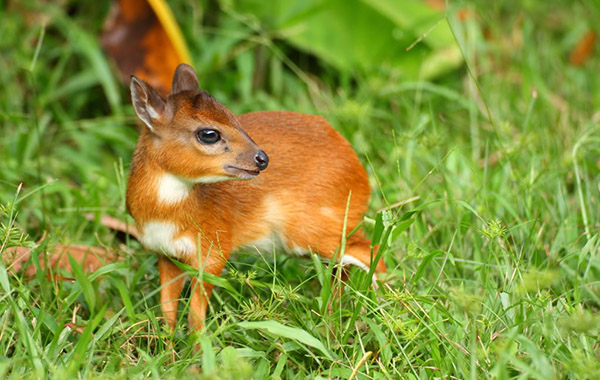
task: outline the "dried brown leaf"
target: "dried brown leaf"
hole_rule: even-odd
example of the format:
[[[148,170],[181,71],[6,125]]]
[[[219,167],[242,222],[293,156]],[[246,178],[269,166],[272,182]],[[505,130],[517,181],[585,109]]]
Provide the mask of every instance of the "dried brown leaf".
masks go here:
[[[7,248],[4,254],[3,259],[7,268],[10,272],[12,270],[17,271],[21,270],[22,266],[29,260],[30,256],[30,248],[17,246],[19,247],[13,247]]]
[[[189,60],[185,55],[178,52],[172,40],[149,4],[146,0],[119,0],[114,3],[105,23],[101,39],[102,46],[115,62],[123,82],[128,83],[131,75],[135,75],[157,89],[161,95],[167,95],[170,89],[172,76],[178,64]]]
[[[119,258],[111,252],[103,248],[83,245],[69,245],[57,244],[53,251],[39,256],[40,264],[40,268],[46,270],[51,268],[52,272],[58,269],[62,269],[67,272],[72,273],[71,265],[68,259],[68,255],[71,255],[82,267],[85,272],[90,273],[95,271],[105,265],[119,260]],[[16,272],[22,270],[25,264],[29,261],[31,254],[31,249],[26,247],[11,247],[6,250],[6,256],[5,261],[9,264],[8,269]],[[31,264],[25,270],[26,277],[33,277],[36,273],[36,266]],[[54,275],[52,277],[57,280],[72,281],[71,278]]]
[[[580,40],[572,51],[570,55],[569,61],[571,65],[575,66],[579,66],[585,63],[593,54],[595,50],[597,39],[597,35],[595,31],[589,30]]]

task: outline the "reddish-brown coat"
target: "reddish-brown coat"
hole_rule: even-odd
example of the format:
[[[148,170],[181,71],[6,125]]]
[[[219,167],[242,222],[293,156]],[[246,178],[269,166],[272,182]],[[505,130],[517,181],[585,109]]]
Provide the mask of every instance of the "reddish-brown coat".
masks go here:
[[[346,232],[352,231],[361,221],[370,195],[368,176],[348,142],[321,117],[291,112],[256,112],[236,117],[218,103],[209,107],[195,104],[193,93],[181,93],[169,96],[164,117],[153,130],[143,128],[134,156],[127,193],[128,208],[142,234],[145,222],[168,221],[178,227],[173,240],[186,236],[194,242],[201,242],[200,255],[185,255],[178,258],[195,267],[219,276],[232,250],[277,234],[289,250],[300,249],[315,252],[330,259],[340,246],[347,201],[351,193]],[[157,191],[158,181],[163,174],[169,172],[181,177],[222,176],[226,159],[242,167],[249,162],[245,154],[254,152],[257,146],[271,158],[268,168],[253,179],[194,184],[188,197],[179,202],[160,202]],[[228,154],[203,155],[193,145],[198,142],[182,140],[180,131],[193,131],[198,123],[206,125],[212,123],[221,127],[229,140]],[[183,279],[181,271],[168,259],[161,257],[159,263],[161,278],[161,299],[166,318],[171,326],[175,325],[176,305]],[[212,286],[206,284],[197,287],[192,297],[190,323],[193,328],[200,328],[203,324],[207,302]],[[345,252],[370,267],[371,251],[369,242],[359,230],[348,239]],[[381,260],[376,267],[377,272],[386,272]]]

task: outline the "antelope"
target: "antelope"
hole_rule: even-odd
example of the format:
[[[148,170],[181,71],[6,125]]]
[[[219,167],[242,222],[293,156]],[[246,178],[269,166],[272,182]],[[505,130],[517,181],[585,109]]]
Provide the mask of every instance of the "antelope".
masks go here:
[[[172,261],[177,260],[201,271],[219,276],[232,252],[242,247],[272,247],[277,241],[285,251],[301,255],[315,253],[326,259],[335,258],[341,245],[344,219],[350,232],[360,224],[370,196],[370,188],[367,174],[349,143],[321,117],[285,111],[258,112],[236,115],[205,91],[200,90],[196,73],[191,66],[180,64],[173,77],[171,93],[164,99],[149,85],[135,76],[131,76],[130,89],[134,110],[143,124],[132,161],[126,196],[127,207],[139,230],[141,243],[147,249],[157,252],[161,287],[160,293],[161,309],[167,324],[173,331],[177,320],[177,307],[185,277],[184,271]],[[375,251],[360,230],[347,238],[344,253],[339,259],[342,265],[352,264],[367,270],[374,264],[377,274],[387,270],[382,260],[374,263]],[[203,329],[212,284],[193,278],[189,317],[189,329]]]

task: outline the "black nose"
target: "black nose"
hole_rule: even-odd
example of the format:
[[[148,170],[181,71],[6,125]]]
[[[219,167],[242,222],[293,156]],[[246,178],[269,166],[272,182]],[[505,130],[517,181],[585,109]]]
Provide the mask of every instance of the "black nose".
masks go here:
[[[254,159],[257,165],[259,170],[263,170],[267,168],[269,161],[269,159],[267,155],[264,151],[260,150],[259,150],[254,157]]]

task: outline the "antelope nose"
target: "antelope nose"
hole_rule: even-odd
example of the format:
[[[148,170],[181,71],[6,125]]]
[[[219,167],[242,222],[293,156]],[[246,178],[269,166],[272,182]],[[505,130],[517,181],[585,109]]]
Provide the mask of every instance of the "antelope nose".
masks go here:
[[[269,159],[267,155],[264,151],[260,150],[259,150],[254,157],[255,163],[256,163],[259,170],[261,171],[267,168],[269,161]]]

